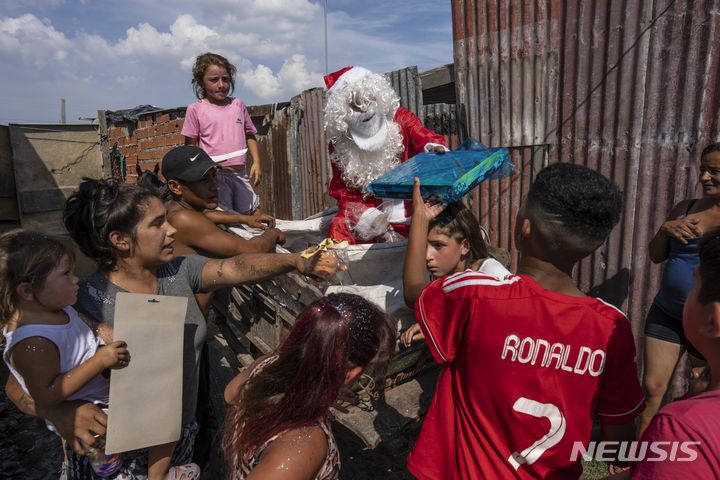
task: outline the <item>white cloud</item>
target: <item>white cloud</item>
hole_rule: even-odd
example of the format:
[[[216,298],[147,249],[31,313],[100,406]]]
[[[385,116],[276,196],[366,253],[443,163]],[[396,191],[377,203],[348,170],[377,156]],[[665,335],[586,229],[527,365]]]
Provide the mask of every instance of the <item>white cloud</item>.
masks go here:
[[[304,55],[296,54],[284,62],[276,77],[270,68],[261,64],[254,69],[243,72],[240,76],[245,88],[256,94],[261,99],[268,100],[282,95],[286,100],[306,89],[322,85],[322,73],[308,72],[307,60]]]
[[[280,84],[278,80],[273,74],[271,69],[262,64],[257,66],[254,70],[250,70],[242,73],[240,75],[245,87],[257,95],[261,98],[271,98],[278,94],[281,90]]]
[[[15,18],[0,18],[0,57],[5,61],[9,60],[23,63],[34,68],[42,68],[55,61],[62,61],[67,57],[67,53],[72,47],[72,43],[66,38],[64,34],[55,30],[49,20],[42,21],[33,15],[28,14]]]
[[[200,6],[193,0],[154,0],[129,0],[121,6],[108,5],[103,17],[82,18],[82,12],[99,9],[93,1],[81,12],[79,3],[60,0],[0,0],[5,5],[32,5],[15,16],[0,15],[0,64],[20,72],[16,79],[11,76],[0,77],[0,99],[5,106],[0,114],[0,122],[37,116],[38,120],[54,120],[56,98],[68,99],[68,117],[94,114],[93,110],[127,108],[146,103],[170,108],[189,104],[194,98],[190,85],[192,65],[196,56],[207,51],[223,54],[238,68],[237,94],[250,105],[287,100],[305,89],[322,85],[321,72],[324,61],[322,1],[313,0],[217,0],[212,9]],[[412,11],[401,7],[402,2],[373,6],[388,15],[377,15],[375,10],[362,8],[364,18],[340,11],[348,2],[339,2],[328,14],[330,68],[353,64],[383,72],[422,62],[429,68],[452,61],[452,42],[448,24],[447,42],[429,40],[424,36],[410,38],[402,36],[405,26],[412,23]],[[167,11],[179,12],[176,17],[167,17]],[[18,98],[28,98],[27,102],[17,102]]]
[[[265,27],[269,31],[278,28],[282,29],[296,27],[300,24],[310,21],[322,13],[322,7],[307,0],[218,0],[214,3],[222,10],[230,12],[239,20],[245,20],[248,25],[253,24],[255,29]]]
[[[207,47],[218,34],[209,27],[198,24],[191,15],[180,15],[170,27],[170,32],[161,32],[151,25],[143,23],[136,27],[128,28],[126,38],[117,43],[114,49],[120,56],[143,55],[154,57],[168,54],[177,55],[189,49],[202,49]]]
[[[290,60],[284,62],[278,74],[278,78],[281,84],[294,95],[308,88],[321,86],[323,83],[322,79],[323,73],[309,72],[306,57],[302,55],[297,54],[292,56]]]

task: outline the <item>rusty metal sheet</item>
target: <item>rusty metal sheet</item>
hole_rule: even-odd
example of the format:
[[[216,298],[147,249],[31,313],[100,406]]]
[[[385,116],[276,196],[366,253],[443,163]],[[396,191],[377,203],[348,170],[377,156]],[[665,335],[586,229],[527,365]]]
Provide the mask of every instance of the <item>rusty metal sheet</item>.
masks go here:
[[[306,218],[336,204],[327,193],[328,186],[331,176],[331,170],[323,124],[325,97],[325,91],[321,88],[314,88],[303,92],[291,100],[292,107],[295,113],[297,138],[297,155],[292,159],[296,163],[299,182],[296,199],[297,203],[296,211],[299,218]]]
[[[650,263],[646,246],[672,205],[682,199],[697,195],[697,166],[702,148],[720,138],[718,84],[720,26],[718,20],[720,1],[661,0],[654,2],[562,2],[555,0],[534,2],[485,0],[452,0],[456,89],[471,135],[492,146],[546,145],[547,162],[566,161],[586,165],[613,179],[624,192],[624,216],[606,244],[577,267],[576,276],[580,287],[621,307],[628,313],[637,339],[641,338],[644,316],[659,285],[661,268]],[[525,193],[530,183],[512,178],[507,189],[499,182],[480,187],[475,202],[483,223],[490,228],[492,240],[505,244],[516,193]]]
[[[624,216],[607,243],[594,255],[580,264],[577,275],[582,288],[595,292],[627,310],[637,336],[641,335],[645,315],[659,286],[662,267],[650,264],[646,246],[672,206],[682,199],[697,196],[697,167],[701,149],[718,139],[718,75],[717,44],[719,37],[717,13],[720,4],[716,1],[665,1],[652,3],[637,2],[611,3],[609,9],[584,3],[568,8],[564,23],[561,56],[569,62],[563,70],[559,88],[564,94],[559,104],[557,157],[594,168],[616,181],[624,193]]]
[[[522,200],[534,178],[546,163],[548,150],[546,145],[527,147],[509,147],[510,156],[516,170],[512,177],[486,181],[480,184],[472,193],[470,199],[470,204],[477,216],[480,223],[487,232],[491,244],[508,250],[511,258],[510,270],[514,272],[517,266],[518,254],[513,241],[514,235],[515,219]]]
[[[292,192],[289,187],[291,182],[291,173],[288,169],[290,152],[288,146],[289,139],[293,134],[291,130],[291,122],[289,112],[290,108],[286,107],[285,109],[278,111],[273,115],[270,132],[271,137],[269,140],[272,151],[273,165],[273,181],[272,196],[268,198],[266,205],[273,205],[276,211],[276,217],[281,218],[292,218],[292,207],[293,201]]]
[[[393,87],[400,97],[400,105],[416,114],[424,122],[423,113],[423,99],[421,81],[416,65],[402,69],[390,72],[385,74],[390,80]]]
[[[534,2],[483,0],[454,0],[452,4],[456,89],[459,103],[464,104],[468,111],[469,135],[490,146],[526,146],[543,144],[548,121],[554,119],[556,89],[547,86],[557,84],[558,66],[558,54],[552,48],[551,37],[557,36],[559,11],[555,2]]]
[[[426,105],[422,107],[425,127],[432,130],[444,136],[447,142],[448,147],[452,150],[456,149],[463,140],[463,136],[460,132],[457,117],[457,106],[453,104],[435,103],[437,104]]]

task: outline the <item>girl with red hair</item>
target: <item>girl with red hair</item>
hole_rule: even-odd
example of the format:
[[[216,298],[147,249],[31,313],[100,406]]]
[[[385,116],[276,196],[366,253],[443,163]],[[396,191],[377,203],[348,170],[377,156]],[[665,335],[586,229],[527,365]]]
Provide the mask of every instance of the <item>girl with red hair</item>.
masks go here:
[[[338,479],[340,467],[339,453],[329,425],[329,409],[335,403],[342,388],[350,386],[364,371],[380,377],[395,346],[396,333],[392,322],[378,307],[358,295],[339,293],[321,298],[300,314],[287,338],[273,355],[259,359],[229,383],[225,391],[225,399],[229,404],[222,444],[229,467],[229,478],[236,480],[270,479],[319,480]]]

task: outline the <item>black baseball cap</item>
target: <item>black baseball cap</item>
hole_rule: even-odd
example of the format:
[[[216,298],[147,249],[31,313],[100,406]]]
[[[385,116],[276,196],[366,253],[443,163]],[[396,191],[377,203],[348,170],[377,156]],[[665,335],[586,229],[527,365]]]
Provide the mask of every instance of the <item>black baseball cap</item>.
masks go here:
[[[161,164],[161,171],[166,180],[174,179],[189,182],[198,181],[202,179],[208,171],[216,167],[216,164],[204,150],[194,146],[179,146],[169,151],[163,158]]]

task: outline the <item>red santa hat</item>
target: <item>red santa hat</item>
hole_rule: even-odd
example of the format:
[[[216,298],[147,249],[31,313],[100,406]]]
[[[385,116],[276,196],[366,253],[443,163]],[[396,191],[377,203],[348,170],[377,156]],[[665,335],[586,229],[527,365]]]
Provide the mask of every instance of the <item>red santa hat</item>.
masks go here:
[[[356,81],[372,73],[372,72],[362,67],[356,66],[348,66],[333,73],[324,76],[325,83],[328,89],[328,93],[331,93],[335,90],[342,89],[347,84],[351,82]]]

